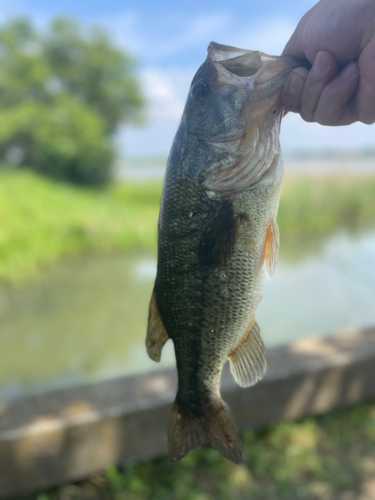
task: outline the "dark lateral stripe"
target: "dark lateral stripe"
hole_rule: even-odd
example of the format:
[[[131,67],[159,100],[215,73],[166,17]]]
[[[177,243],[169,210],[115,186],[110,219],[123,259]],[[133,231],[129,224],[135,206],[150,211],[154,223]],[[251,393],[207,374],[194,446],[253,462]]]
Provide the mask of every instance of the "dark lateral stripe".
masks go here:
[[[226,266],[230,261],[233,255],[235,249],[235,245],[238,237],[238,231],[243,217],[233,215],[232,201],[225,201],[218,209],[216,214],[209,222],[203,232],[199,244],[198,251],[198,255],[201,265],[213,268]]]

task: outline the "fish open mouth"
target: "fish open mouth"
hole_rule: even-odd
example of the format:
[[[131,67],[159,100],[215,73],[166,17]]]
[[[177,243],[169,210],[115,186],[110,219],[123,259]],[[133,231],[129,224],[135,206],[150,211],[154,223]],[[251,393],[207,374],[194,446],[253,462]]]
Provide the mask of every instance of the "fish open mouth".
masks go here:
[[[279,158],[280,151],[279,140],[279,129],[283,110],[279,100],[281,90],[292,70],[302,65],[299,59],[289,56],[271,56],[262,52],[235,48],[211,42],[208,48],[208,61],[215,65],[218,75],[218,83],[222,88],[235,87],[247,91],[250,111],[249,121],[245,130],[239,135],[226,138],[221,136],[204,139],[205,143],[210,147],[227,153],[225,160],[209,167],[204,173],[202,184],[207,190],[216,191],[229,191],[245,189],[255,186],[264,176],[269,168],[275,164],[275,157]]]
[[[212,41],[208,47],[208,53],[207,60],[214,64],[218,72],[219,80],[220,84],[230,84],[259,92],[263,91],[269,94],[278,90],[283,86],[292,70],[298,67],[306,65],[304,61],[292,56],[272,56],[262,52],[236,48],[219,44]]]

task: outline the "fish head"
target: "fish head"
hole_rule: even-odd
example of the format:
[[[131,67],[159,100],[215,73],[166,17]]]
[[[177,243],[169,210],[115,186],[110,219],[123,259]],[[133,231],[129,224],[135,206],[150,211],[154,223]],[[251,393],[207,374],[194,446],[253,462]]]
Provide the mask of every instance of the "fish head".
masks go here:
[[[207,189],[219,190],[226,189],[230,190],[247,188],[259,180],[267,169],[264,154],[269,149],[268,159],[279,149],[278,137],[280,121],[283,113],[280,97],[282,88],[292,70],[302,64],[298,59],[288,56],[270,56],[261,52],[220,45],[213,42],[209,45],[207,59],[194,76],[190,89],[182,121],[183,132],[181,154],[183,167],[191,178],[196,179]],[[263,166],[255,165],[259,159]]]

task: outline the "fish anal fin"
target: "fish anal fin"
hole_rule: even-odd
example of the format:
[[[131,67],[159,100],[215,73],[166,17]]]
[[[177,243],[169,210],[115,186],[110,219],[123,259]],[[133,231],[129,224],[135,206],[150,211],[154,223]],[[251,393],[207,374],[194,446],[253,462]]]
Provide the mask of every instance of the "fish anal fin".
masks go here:
[[[176,401],[175,402],[168,435],[168,453],[170,462],[175,463],[179,461],[191,451],[197,447],[208,442],[224,457],[235,463],[243,463],[243,448],[227,408],[223,401],[219,398],[215,398],[215,401],[211,403],[204,408],[201,416],[197,416],[192,414]]]
[[[242,387],[248,387],[253,385],[262,378],[267,366],[265,355],[265,351],[264,344],[260,335],[260,329],[256,321],[253,321],[244,337],[237,347],[229,356],[230,365],[231,371],[237,383]]]
[[[147,331],[146,344],[147,352],[150,358],[158,363],[160,361],[162,348],[169,338],[169,336],[165,328],[159,309],[156,294],[154,290],[150,302],[149,310],[148,327]]]
[[[277,258],[279,250],[279,230],[275,219],[274,218],[268,229],[266,237],[265,250],[264,258],[266,265],[267,270],[270,276],[272,276],[274,272]]]
[[[239,231],[239,227],[244,217],[240,215],[234,215],[231,201],[225,201],[219,207],[216,214],[209,222],[203,232],[199,244],[198,255],[201,265],[206,265],[214,268],[226,266],[232,258]]]

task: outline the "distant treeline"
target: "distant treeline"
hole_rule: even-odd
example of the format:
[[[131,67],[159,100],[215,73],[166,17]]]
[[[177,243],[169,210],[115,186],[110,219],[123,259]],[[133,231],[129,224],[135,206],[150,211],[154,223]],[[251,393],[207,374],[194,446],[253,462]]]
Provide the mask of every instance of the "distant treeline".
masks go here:
[[[316,159],[319,160],[330,160],[337,159],[341,160],[350,159],[360,159],[375,158],[375,148],[365,148],[367,149],[355,150],[348,150],[346,151],[334,149],[304,150],[289,151],[283,155],[286,159],[311,160]]]

